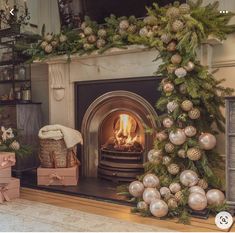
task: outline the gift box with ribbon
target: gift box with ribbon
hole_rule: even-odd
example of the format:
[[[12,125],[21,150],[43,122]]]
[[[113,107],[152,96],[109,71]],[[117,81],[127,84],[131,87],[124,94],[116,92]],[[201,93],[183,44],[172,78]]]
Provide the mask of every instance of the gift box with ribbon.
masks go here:
[[[16,161],[15,157],[15,153],[11,152],[0,152],[0,170],[2,169],[11,167],[15,165]]]
[[[0,186],[3,184],[8,184],[11,180],[11,167],[7,167],[7,168],[0,169]]]
[[[13,199],[21,197],[20,196],[20,180],[16,178],[11,178],[10,182],[8,184],[4,185],[0,185],[0,203],[3,203],[5,201],[9,201]]]
[[[43,168],[39,167],[37,170],[37,177],[38,185],[47,185],[45,186],[54,185],[72,186],[76,186],[78,181],[78,166],[73,166],[75,167],[65,168]]]

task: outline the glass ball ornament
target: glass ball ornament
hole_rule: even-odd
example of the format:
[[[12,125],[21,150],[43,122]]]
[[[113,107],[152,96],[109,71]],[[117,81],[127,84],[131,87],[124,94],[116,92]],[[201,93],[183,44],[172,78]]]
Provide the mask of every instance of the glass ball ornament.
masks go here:
[[[142,182],[138,181],[134,181],[130,183],[129,188],[129,192],[132,196],[137,197],[141,197],[144,191],[144,186]]]
[[[160,193],[162,197],[164,197],[168,194],[171,194],[171,192],[169,188],[167,187],[161,187],[160,189]]]
[[[178,204],[176,199],[174,198],[170,198],[167,202],[167,204],[170,209],[174,209],[178,207]]]
[[[202,195],[206,195],[205,191],[204,190],[204,189],[199,186],[193,186],[189,188],[189,192],[192,193],[201,193]]]
[[[184,198],[183,192],[182,194],[182,191],[179,191],[174,195],[174,197],[178,203],[179,202]]]
[[[156,139],[160,141],[161,142],[167,139],[168,138],[167,134],[163,131],[160,132],[156,134]]]
[[[182,110],[187,111],[187,112],[191,110],[193,107],[193,103],[189,100],[184,100],[181,104],[181,106]]]
[[[147,157],[148,157],[148,161],[154,163],[158,163],[162,161],[162,157],[163,153],[162,150],[153,149],[149,151]]]
[[[209,190],[206,194],[206,197],[209,205],[214,205],[216,206],[221,205],[223,204],[225,200],[225,196],[223,192],[218,189],[213,189]]]
[[[196,135],[197,131],[195,127],[191,126],[186,126],[188,127],[185,127],[184,131],[187,137],[192,137]]]
[[[169,135],[169,139],[171,142],[172,143],[175,145],[182,145],[186,140],[186,136],[184,132],[184,130],[180,129],[176,129],[175,131],[171,131]]]
[[[148,204],[143,201],[141,201],[137,203],[137,209],[140,210],[146,210],[144,211],[148,210]]]
[[[166,128],[171,128],[172,127],[174,123],[172,119],[168,117],[167,117],[163,119],[163,126]]]
[[[177,155],[181,158],[186,158],[186,151],[184,149],[180,149],[177,153]]]
[[[187,74],[187,72],[183,67],[179,67],[181,68],[177,68],[175,71],[175,75],[179,78],[182,78],[186,76]]]
[[[199,145],[202,149],[206,150],[210,150],[214,148],[216,145],[216,137],[213,135],[209,133],[203,133],[203,134],[199,136]]]
[[[206,196],[200,193],[199,193],[194,192],[190,194],[188,198],[188,204],[191,209],[198,211],[204,210],[207,206],[207,200]]]
[[[208,188],[208,184],[206,180],[204,179],[199,179],[198,184],[197,185],[204,189],[204,190]]]
[[[184,170],[180,175],[180,181],[183,185],[187,187],[191,187],[196,185],[198,181],[198,177],[197,173],[192,170]]]
[[[176,101],[172,101],[167,104],[167,108],[168,112],[172,112],[176,109],[177,109],[179,105],[178,104]]]
[[[163,156],[162,159],[162,163],[167,166],[168,165],[169,165],[171,161],[171,157],[167,156]]]
[[[177,68],[175,65],[171,64],[167,66],[167,71],[169,74],[173,74]]]
[[[148,204],[150,204],[153,200],[160,199],[161,197],[160,193],[159,192],[156,188],[146,188],[143,193],[143,200]]]
[[[173,91],[174,89],[174,85],[172,83],[168,82],[169,83],[165,83],[163,86],[163,90],[165,93],[169,93]]]
[[[180,169],[178,165],[173,163],[171,164],[167,167],[168,172],[173,175],[177,175],[179,173]]]
[[[159,218],[162,217],[166,216],[168,212],[168,206],[163,200],[157,199],[159,200],[155,200],[151,202],[150,207],[150,211],[152,215]]]
[[[170,191],[174,194],[181,190],[181,185],[178,183],[171,183],[169,187]]]
[[[171,60],[172,64],[176,65],[181,63],[182,59],[182,57],[178,54],[174,54],[171,58]]]
[[[166,143],[164,149],[165,147],[165,151],[168,153],[172,153],[174,151],[175,147],[172,143]]]
[[[200,110],[197,108],[192,108],[188,113],[189,118],[193,120],[195,120],[199,118],[201,113],[200,114]]]
[[[185,67],[184,65],[184,69],[189,72],[191,72],[193,69],[194,71],[195,65],[193,62],[189,61]]]
[[[148,174],[146,175],[145,175],[143,179],[143,183],[146,188],[154,188],[159,187],[160,183],[160,181],[158,177],[154,174]]]
[[[202,154],[201,150],[197,148],[189,148],[187,151],[187,156],[190,160],[195,161],[199,160],[201,158]]]

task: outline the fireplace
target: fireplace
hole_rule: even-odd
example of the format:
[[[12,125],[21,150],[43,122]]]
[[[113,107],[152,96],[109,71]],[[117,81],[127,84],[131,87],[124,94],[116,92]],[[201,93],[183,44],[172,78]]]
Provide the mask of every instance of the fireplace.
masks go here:
[[[157,98],[158,92],[156,91],[158,82],[156,77],[146,77],[124,80],[113,80],[90,82],[86,82],[84,87],[84,83],[78,83],[75,89],[77,104],[77,112],[76,116],[78,129],[81,130],[84,139],[84,143],[79,153],[79,158],[81,161],[81,175],[87,177],[94,177],[108,180],[116,183],[123,182],[130,182],[143,172],[143,165],[147,160],[147,152],[153,147],[153,136],[146,133],[146,127],[152,128],[156,128],[158,116],[153,106]],[[88,102],[86,98],[81,98],[84,89],[90,90],[93,96]],[[81,103],[84,99],[86,103]],[[98,86],[101,85],[101,90]]]

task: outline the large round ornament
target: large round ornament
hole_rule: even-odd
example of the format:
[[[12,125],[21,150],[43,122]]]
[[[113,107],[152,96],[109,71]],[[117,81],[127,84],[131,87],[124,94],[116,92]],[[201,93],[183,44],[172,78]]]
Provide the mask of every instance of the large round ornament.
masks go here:
[[[178,204],[176,199],[174,198],[170,198],[167,202],[167,204],[170,209],[174,209],[178,207]]]
[[[84,30],[84,34],[87,36],[91,35],[93,33],[93,29],[90,27],[86,27]]]
[[[169,74],[170,74],[174,73],[177,67],[175,65],[171,64],[167,66],[167,70]]]
[[[184,170],[180,175],[180,181],[183,185],[187,187],[191,187],[196,185],[198,181],[198,177],[197,173],[191,170]]]
[[[150,15],[150,16],[145,17],[143,20],[144,23],[148,25],[153,26],[157,24],[158,22],[157,18],[154,16]]]
[[[148,30],[146,27],[144,27],[139,30],[139,35],[142,37],[147,36],[149,31]]]
[[[163,131],[160,132],[156,134],[156,139],[162,142],[163,141],[167,139],[168,138],[167,134]]]
[[[154,174],[149,174],[145,175],[143,179],[143,183],[146,188],[155,188],[159,186],[160,182],[158,177]]]
[[[96,43],[97,48],[99,48],[99,49],[104,47],[106,43],[107,42],[103,39],[98,39]]]
[[[133,34],[137,31],[137,26],[132,24],[128,27],[127,32]]]
[[[199,186],[193,186],[189,188],[189,192],[192,193],[202,193],[200,194],[205,195],[206,194],[204,190],[204,189]]]
[[[165,93],[169,93],[173,91],[174,89],[174,85],[172,83],[168,82],[169,83],[166,83],[163,85],[163,89]]]
[[[183,130],[181,129],[176,129],[175,131],[171,131],[169,135],[169,140],[175,145],[182,145],[186,140],[186,136]]]
[[[167,167],[168,172],[173,175],[177,175],[179,173],[180,169],[178,165],[173,163],[171,164]]]
[[[179,6],[179,10],[181,14],[189,14],[190,12],[190,6],[186,3],[184,3]]]
[[[127,30],[129,26],[129,21],[127,20],[121,20],[119,24],[119,28],[123,30]]]
[[[178,32],[182,31],[184,27],[184,23],[180,20],[175,20],[172,24],[172,31],[174,32]]]
[[[168,112],[172,112],[177,108],[178,108],[179,105],[178,104],[176,101],[172,101],[168,103],[167,106]]]
[[[194,210],[198,211],[203,210],[207,207],[207,200],[206,196],[200,193],[191,193],[188,198],[188,203],[189,207],[193,209]]]
[[[95,35],[89,35],[87,39],[88,42],[92,44],[96,42],[97,39]]]
[[[174,52],[176,49],[176,43],[173,41],[169,43],[167,47],[167,51],[172,52]]]
[[[177,153],[177,155],[181,158],[186,158],[186,151],[184,149],[180,149]]]
[[[48,44],[46,41],[42,41],[41,45],[39,46],[43,49],[45,49],[45,48]]]
[[[155,200],[151,202],[150,207],[150,211],[153,216],[157,217],[161,218],[159,217],[163,217],[167,215],[168,211],[168,206],[164,201],[159,199],[160,200]]]
[[[142,182],[138,181],[132,181],[134,182],[130,183],[129,188],[129,192],[132,196],[137,197],[141,197],[144,191],[144,186]]]
[[[171,161],[171,157],[167,156],[163,156],[162,159],[162,164],[163,164],[167,166],[169,165]]]
[[[225,196],[223,192],[217,189],[213,189],[209,190],[206,194],[206,197],[209,205],[213,205],[217,206],[223,204],[225,200]]]
[[[149,161],[150,162],[155,163],[159,163],[162,159],[162,154],[163,154],[162,150],[153,149],[149,151],[147,156]]]
[[[48,43],[51,42],[52,38],[53,40],[53,35],[48,33],[44,38],[44,40],[48,42]]]
[[[143,200],[148,204],[150,204],[153,200],[160,199],[161,197],[159,191],[155,188],[146,188],[143,193]]]
[[[163,126],[166,128],[171,128],[174,123],[172,119],[168,117],[167,117],[163,119]]]
[[[185,67],[184,65],[185,70],[189,72],[191,72],[195,67],[194,63],[190,61],[189,61]]]
[[[193,108],[193,104],[190,100],[186,100],[182,102],[181,105],[182,110],[187,111],[187,112],[191,110]]]
[[[170,191],[174,194],[181,190],[181,185],[178,183],[171,183],[169,187]]]
[[[180,10],[176,7],[171,7],[167,10],[166,15],[166,16],[172,19],[173,18],[175,18],[179,17],[180,13]]]
[[[51,44],[47,44],[49,45],[46,45],[45,49],[44,49],[47,54],[48,52],[48,54],[52,52],[53,50],[53,48]]]
[[[178,54],[174,54],[171,58],[171,62],[176,65],[181,63],[182,59],[182,57]]]
[[[140,210],[148,210],[148,204],[143,201],[141,201],[137,203],[137,209]]]
[[[200,110],[197,108],[192,108],[188,113],[189,118],[195,120],[199,118],[200,116]]]
[[[191,148],[187,150],[187,156],[190,160],[195,161],[199,160],[201,158],[202,154],[201,150],[197,148]]]
[[[166,187],[161,187],[160,189],[160,193],[162,197],[165,197],[166,195],[171,193],[170,189]]]
[[[186,76],[187,74],[187,72],[184,68],[180,67],[181,68],[177,68],[175,71],[175,75],[179,78],[182,78]]]
[[[97,33],[98,37],[103,38],[105,38],[107,34],[106,30],[104,29],[99,29]]]
[[[171,35],[169,34],[162,34],[161,37],[162,42],[166,44],[168,44],[171,40]]]
[[[199,144],[201,148],[205,150],[209,150],[213,149],[216,145],[216,140],[215,136],[209,133],[203,133],[203,134],[199,136]]]
[[[166,143],[164,149],[165,147],[165,151],[168,153],[172,153],[173,152],[175,148],[173,144],[171,143]]]
[[[196,135],[197,131],[195,127],[191,126],[187,126],[184,130],[185,133],[187,137],[192,137]]]
[[[198,184],[197,185],[205,190],[206,189],[208,188],[208,184],[206,180],[204,179],[199,179]]]

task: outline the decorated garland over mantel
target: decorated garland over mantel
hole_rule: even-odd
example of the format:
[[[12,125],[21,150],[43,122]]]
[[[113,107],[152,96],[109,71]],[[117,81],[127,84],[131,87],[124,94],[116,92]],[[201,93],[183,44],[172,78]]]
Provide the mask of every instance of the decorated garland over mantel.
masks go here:
[[[208,72],[207,67],[202,66],[196,59],[196,51],[203,42],[211,35],[221,40],[226,39],[227,35],[235,31],[235,25],[227,25],[234,13],[222,14],[218,11],[218,2],[202,7],[202,0],[196,2],[190,1],[186,5],[177,3],[160,8],[155,3],[152,8],[147,9],[148,15],[143,19],[137,19],[133,16],[117,18],[113,15],[106,19],[106,25],[100,25],[87,19],[78,31],[71,31],[57,35],[50,34],[44,35],[43,40],[26,52],[36,59],[42,59],[61,54],[88,54],[97,50],[101,53],[112,47],[124,48],[128,45],[139,44],[154,48],[160,52],[157,58],[161,58],[162,62],[156,74],[166,77],[162,81],[160,88],[162,95],[155,106],[164,113],[160,118],[161,126],[156,132],[152,131],[155,138],[154,148],[148,154],[149,161],[144,165],[145,173],[121,192],[137,202],[137,206],[132,212],[138,212],[145,216],[167,217],[178,216],[183,223],[188,221],[189,210],[199,211],[208,208],[213,212],[226,209],[225,200],[221,182],[215,173],[213,168],[219,166],[220,157],[214,148],[216,144],[215,131],[211,124],[216,124],[218,131],[224,131],[224,118],[220,110],[224,105],[223,96],[231,94],[233,90],[225,88],[220,85],[223,80],[218,81]]]

